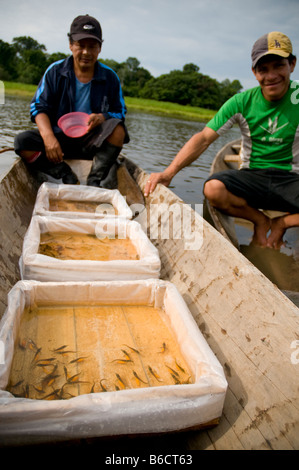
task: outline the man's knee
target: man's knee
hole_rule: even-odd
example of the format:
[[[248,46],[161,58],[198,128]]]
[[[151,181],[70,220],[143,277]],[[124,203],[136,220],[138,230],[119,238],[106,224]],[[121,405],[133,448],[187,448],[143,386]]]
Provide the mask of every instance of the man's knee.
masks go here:
[[[24,147],[24,143],[23,140],[24,140],[22,135],[23,133],[19,134],[17,134],[14,139],[14,148],[17,155],[21,155],[21,151],[22,151]]]
[[[14,148],[16,153],[21,156],[24,151],[42,151],[44,147],[42,138],[37,130],[33,129],[34,130],[25,131],[20,133],[15,136],[14,141]]]
[[[122,124],[118,124],[110,135],[108,136],[107,141],[112,144],[116,146],[122,147],[124,143],[125,137],[125,130]]]
[[[227,192],[226,186],[219,180],[215,179],[211,179],[206,182],[204,186],[204,191],[203,191],[206,198],[213,204],[217,204],[223,201],[224,197]]]

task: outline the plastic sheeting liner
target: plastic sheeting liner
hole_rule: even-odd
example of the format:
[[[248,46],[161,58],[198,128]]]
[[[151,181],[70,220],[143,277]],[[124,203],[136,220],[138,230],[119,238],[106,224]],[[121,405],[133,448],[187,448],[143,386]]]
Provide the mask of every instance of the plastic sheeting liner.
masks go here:
[[[19,281],[10,292],[8,298],[8,306],[0,324],[0,340],[4,345],[5,356],[0,368],[0,439],[2,443],[29,443],[65,439],[168,432],[197,427],[212,422],[221,416],[226,392],[227,384],[222,367],[204,339],[184,301],[174,285],[168,281],[157,280],[80,283],[42,283],[34,281]],[[103,393],[91,393],[64,400],[40,400],[14,397],[10,392],[6,391],[15,348],[18,340],[19,327],[24,308],[43,303],[65,304],[70,302],[74,304],[87,302],[91,304],[116,305],[151,305],[164,310],[173,333],[179,345],[182,354],[192,372],[196,382],[191,384],[173,385],[128,389]]]
[[[99,280],[140,279],[159,278],[161,265],[158,251],[151,242],[137,222],[126,220],[119,218],[97,220],[93,219],[69,219],[41,216],[33,216],[31,222],[24,238],[22,254],[20,260],[21,279],[44,281],[79,281],[83,279],[86,281]],[[118,260],[104,261],[82,260],[62,260],[39,254],[40,234],[46,232],[69,232],[95,235],[100,238],[108,237],[129,238],[135,246],[140,259],[132,260]]]
[[[132,220],[133,214],[125,199],[118,190],[112,190],[81,185],[69,185],[49,183],[42,183],[38,191],[33,213],[33,215],[50,216],[69,218],[86,218],[121,217]],[[63,203],[66,205],[69,200],[80,205],[76,211],[59,209],[55,210],[51,210],[51,201]],[[84,209],[84,203],[94,203],[94,208],[93,212],[86,212]],[[79,209],[81,205],[82,210]]]

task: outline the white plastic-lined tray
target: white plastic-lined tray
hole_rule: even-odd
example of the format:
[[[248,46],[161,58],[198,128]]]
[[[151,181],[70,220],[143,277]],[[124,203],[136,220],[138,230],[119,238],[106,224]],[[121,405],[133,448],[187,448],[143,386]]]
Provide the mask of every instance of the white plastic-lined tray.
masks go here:
[[[8,298],[8,306],[0,324],[0,340],[4,347],[4,359],[0,367],[0,436],[3,443],[28,443],[105,436],[133,435],[169,432],[201,427],[216,422],[221,415],[227,387],[227,383],[221,366],[205,340],[184,301],[174,285],[168,281],[157,280],[132,281],[59,283],[28,281],[19,281],[10,292]],[[162,308],[182,354],[194,378],[194,383],[128,389],[103,393],[90,393],[65,400],[51,400],[19,398],[6,390],[8,384],[14,352],[14,348],[18,347],[20,322],[25,308],[35,306],[41,303],[52,304],[85,303],[93,305],[151,305],[157,308]]]
[[[33,215],[49,216],[69,218],[97,218],[122,217],[126,219],[132,219],[133,214],[125,199],[117,189],[112,190],[82,185],[73,185],[57,184],[46,182],[39,187],[33,213]],[[59,209],[55,210],[51,209],[51,201],[64,202],[71,201],[75,203],[81,204],[82,210],[80,210],[80,206],[76,211]],[[84,211],[84,203],[93,203],[94,207],[93,212]]]
[[[95,280],[140,279],[159,278],[161,264],[158,250],[143,231],[140,224],[136,222],[120,218],[100,219],[66,219],[57,217],[33,216],[23,241],[23,247],[20,263],[21,279],[44,281],[91,281]],[[137,250],[139,259],[131,260],[114,260],[106,261],[82,260],[63,260],[38,253],[41,234],[47,232],[69,232],[95,235],[100,238],[108,237],[129,238]]]

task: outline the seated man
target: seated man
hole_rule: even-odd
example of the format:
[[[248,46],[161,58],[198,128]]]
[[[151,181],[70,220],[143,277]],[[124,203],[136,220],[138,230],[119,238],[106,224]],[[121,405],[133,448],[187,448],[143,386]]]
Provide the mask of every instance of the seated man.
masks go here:
[[[215,116],[202,131],[192,137],[183,147],[169,166],[161,173],[153,173],[146,184],[145,195],[153,191],[158,183],[168,186],[173,177],[183,168],[195,160],[221,135],[235,124],[239,125],[242,136],[242,148],[241,153],[242,165],[240,170],[230,170],[214,174],[205,182],[204,194],[213,206],[227,214],[249,220],[254,223],[254,233],[252,243],[264,247],[280,249],[285,231],[290,227],[299,226],[299,124],[298,83],[290,81],[290,76],[295,67],[296,58],[292,53],[292,45],[290,39],[280,32],[272,32],[257,39],[252,50],[252,70],[260,86],[235,95],[225,103]],[[278,210],[287,213],[282,216],[271,220],[260,209]]]
[[[124,123],[126,110],[119,79],[114,71],[98,62],[98,56],[101,50],[102,40],[102,31],[99,22],[94,18],[84,14],[74,19],[70,28],[69,39],[70,48],[72,55],[66,59],[55,62],[46,71],[39,84],[31,104],[31,120],[36,123],[37,129],[21,132],[15,139],[15,152],[22,157],[31,171],[41,171],[57,179],[62,179],[63,183],[70,184],[78,184],[78,179],[63,159],[72,158],[93,159],[92,167],[86,184],[99,187],[105,178],[120,152],[124,143],[130,140]],[[88,131],[83,137],[75,138],[68,137],[57,127],[57,122],[60,117],[72,111],[81,111],[89,114]]]

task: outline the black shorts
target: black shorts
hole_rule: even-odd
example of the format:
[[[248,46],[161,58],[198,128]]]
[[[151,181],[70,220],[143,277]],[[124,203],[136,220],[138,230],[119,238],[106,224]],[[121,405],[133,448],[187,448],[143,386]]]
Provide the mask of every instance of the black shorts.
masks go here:
[[[250,206],[255,208],[262,209],[275,210],[284,212],[299,213],[299,174],[279,169],[269,168],[271,169],[252,169],[230,170],[224,171],[211,175],[206,181],[216,179],[224,183],[228,191],[237,196],[245,199]]]
[[[125,131],[125,139],[124,143],[128,143],[130,139],[126,127],[120,119],[113,118],[103,122],[104,123],[82,137],[76,138],[67,137],[62,131],[54,134],[61,146],[65,159],[88,159],[92,160],[95,154],[100,148],[104,141],[113,131],[118,124],[123,124]],[[44,152],[44,145],[42,137],[37,129],[25,131],[17,135],[14,142],[15,152],[19,155],[22,150],[39,151]]]

